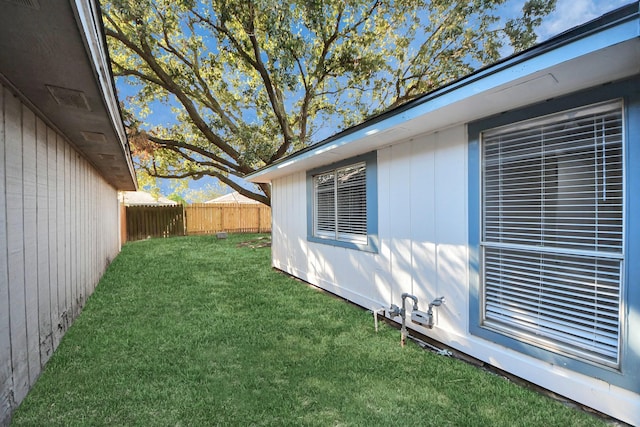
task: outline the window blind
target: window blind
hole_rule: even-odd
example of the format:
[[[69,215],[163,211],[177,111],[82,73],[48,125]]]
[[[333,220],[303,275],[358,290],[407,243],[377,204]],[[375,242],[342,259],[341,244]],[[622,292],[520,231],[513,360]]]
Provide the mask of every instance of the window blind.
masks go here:
[[[314,188],[314,232],[315,236],[333,238],[340,240],[366,243],[367,239],[366,185],[366,163],[358,163],[313,176]]]
[[[337,217],[338,237],[345,239],[356,239],[360,236],[366,236],[367,232],[366,215],[366,176],[364,163],[359,165],[351,166],[337,170]]]
[[[335,172],[329,172],[314,177],[315,193],[315,230],[317,234],[331,236],[335,235]]]
[[[482,133],[482,239],[484,302],[483,312],[485,325],[553,350],[614,365],[618,363],[620,294],[623,256],[623,133],[622,106],[620,102],[610,102],[553,115],[487,131]]]

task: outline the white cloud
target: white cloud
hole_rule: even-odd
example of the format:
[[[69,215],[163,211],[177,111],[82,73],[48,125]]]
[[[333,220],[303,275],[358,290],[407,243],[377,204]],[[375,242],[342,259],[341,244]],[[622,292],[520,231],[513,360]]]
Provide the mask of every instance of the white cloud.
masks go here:
[[[630,0],[558,0],[556,10],[545,19],[537,32],[539,41],[545,40],[562,32],[571,28],[589,21],[621,6],[630,3]]]

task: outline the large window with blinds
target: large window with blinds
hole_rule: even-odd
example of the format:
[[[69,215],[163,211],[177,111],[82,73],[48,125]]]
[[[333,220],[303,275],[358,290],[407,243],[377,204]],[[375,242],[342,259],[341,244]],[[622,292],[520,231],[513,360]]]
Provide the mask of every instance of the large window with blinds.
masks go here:
[[[366,162],[360,162],[320,173],[313,176],[314,204],[313,233],[316,237],[333,239],[343,241],[361,243],[367,243],[367,199],[366,176]]]
[[[614,367],[619,365],[621,296],[623,271],[624,217],[623,104],[617,101],[593,105],[483,131],[480,135],[481,187],[481,322],[483,327],[554,352]]]

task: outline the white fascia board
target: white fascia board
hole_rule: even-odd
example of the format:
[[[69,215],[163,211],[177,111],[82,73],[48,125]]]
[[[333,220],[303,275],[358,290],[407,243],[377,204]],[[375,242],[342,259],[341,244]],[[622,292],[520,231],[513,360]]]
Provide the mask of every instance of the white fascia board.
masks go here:
[[[526,54],[517,55],[505,61],[481,71],[432,93],[423,101],[412,107],[362,128],[344,135],[328,143],[319,143],[317,148],[312,148],[290,156],[275,164],[247,176],[248,181],[258,183],[269,182],[278,177],[305,170],[317,166],[318,157],[352,143],[401,126],[405,122],[420,117],[426,118],[428,114],[463,101],[475,95],[506,88],[516,80],[596,52],[603,49],[638,38],[640,34],[640,23],[636,14],[621,21],[614,22],[603,28],[599,28],[528,58]],[[464,110],[458,115],[452,117],[450,125],[472,119],[464,117]],[[360,154],[375,148],[363,143]],[[580,79],[580,73],[576,72],[576,79]],[[412,136],[405,133],[402,139]],[[341,160],[335,157],[333,161]]]
[[[133,172],[134,168],[127,144],[126,132],[122,120],[118,103],[118,99],[114,90],[111,77],[111,70],[105,45],[103,42],[103,36],[101,31],[102,25],[100,21],[101,17],[99,11],[95,10],[96,4],[93,0],[72,0],[82,31],[91,59],[106,108],[124,154],[125,154],[134,183],[136,182]]]

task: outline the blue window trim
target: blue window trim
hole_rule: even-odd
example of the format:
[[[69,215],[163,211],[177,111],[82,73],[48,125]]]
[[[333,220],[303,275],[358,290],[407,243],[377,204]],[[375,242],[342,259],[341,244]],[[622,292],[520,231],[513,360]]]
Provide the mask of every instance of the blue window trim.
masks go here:
[[[468,136],[469,174],[468,179],[469,197],[469,264],[470,280],[469,333],[539,359],[607,382],[634,392],[640,392],[640,319],[640,262],[640,204],[640,75],[631,79],[598,87],[474,122],[468,125]],[[623,271],[620,316],[621,321],[620,350],[620,366],[616,369],[555,353],[501,334],[481,326],[480,252],[481,216],[480,131],[570,109],[615,99],[624,99],[625,204],[624,266]]]
[[[378,215],[377,162],[377,152],[374,151],[311,170],[307,171],[306,175],[307,199],[307,240],[311,242],[326,244],[341,247],[369,252],[378,253]],[[314,195],[313,184],[313,176],[330,170],[361,162],[365,162],[366,166],[366,198],[367,220],[367,243],[363,244],[315,236],[313,233],[313,199]]]

